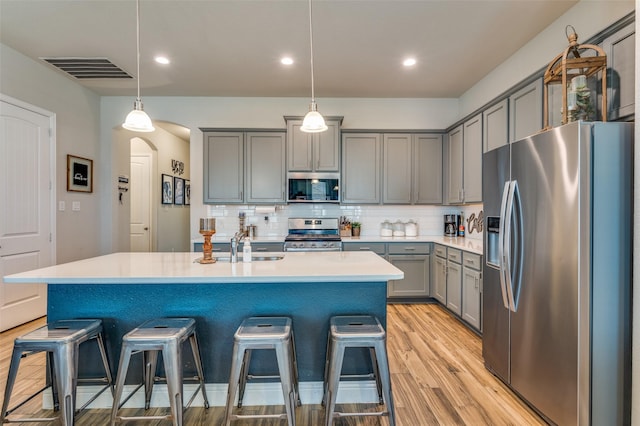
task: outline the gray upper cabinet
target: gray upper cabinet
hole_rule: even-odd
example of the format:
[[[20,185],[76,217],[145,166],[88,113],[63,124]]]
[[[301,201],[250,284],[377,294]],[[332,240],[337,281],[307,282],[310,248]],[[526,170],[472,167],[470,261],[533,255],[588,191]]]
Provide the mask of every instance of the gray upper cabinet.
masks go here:
[[[448,199],[449,203],[463,203],[463,126],[461,125],[451,131],[448,135],[448,146],[449,150],[448,155]]]
[[[285,203],[286,178],[285,173],[285,143],[286,137],[285,133],[266,132],[262,133],[254,133],[248,132],[246,136],[246,194],[245,203]]]
[[[382,169],[381,158],[381,135],[377,133],[354,133],[350,134],[343,134],[342,139],[342,203],[349,204],[379,204],[381,199],[381,173]]]
[[[464,142],[463,169],[463,199],[464,203],[481,202],[482,200],[482,114],[479,114],[464,123],[464,127],[463,138]]]
[[[543,98],[542,83],[542,79],[540,78],[529,84],[509,97],[509,141],[513,142],[537,133],[541,131],[543,126],[543,111],[542,102]]]
[[[325,121],[328,127],[328,131],[317,133],[306,133],[301,131],[302,119],[291,119],[287,118],[287,170],[294,172],[338,172],[340,167],[340,127],[342,118],[326,118]]]
[[[482,196],[482,114],[478,114],[454,129],[449,134],[448,182],[449,186],[448,197],[449,203],[462,203],[481,202]]]
[[[413,191],[414,201],[417,204],[441,204],[443,201],[443,170],[442,166],[443,152],[443,142],[441,134],[415,134],[414,137]]]
[[[382,199],[383,203],[394,204],[410,204],[412,201],[412,134],[383,134],[383,162],[384,168],[383,195]]]
[[[610,121],[623,119],[634,114],[635,102],[634,98],[635,94],[635,26],[636,24],[632,23],[603,40],[602,47],[607,56],[608,69],[607,82],[607,101],[608,105],[607,118]]]
[[[282,132],[238,132],[204,131],[203,186],[203,203],[276,203],[285,202],[285,148],[286,134]]]
[[[203,198],[204,203],[243,203],[244,169],[244,132],[204,132],[204,153],[203,176],[204,183]]]
[[[508,99],[503,99],[502,101],[486,109],[483,113],[483,135],[484,147],[483,151],[486,152],[507,145],[509,142],[508,125]]]

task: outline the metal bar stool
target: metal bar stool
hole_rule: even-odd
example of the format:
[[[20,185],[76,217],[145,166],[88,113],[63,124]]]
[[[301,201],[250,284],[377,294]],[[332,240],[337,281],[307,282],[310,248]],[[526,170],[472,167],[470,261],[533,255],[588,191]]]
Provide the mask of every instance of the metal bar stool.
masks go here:
[[[39,422],[49,422],[60,418],[62,425],[74,425],[74,415],[84,409],[108,388],[113,391],[112,377],[105,348],[103,333],[102,321],[98,319],[76,319],[74,320],[60,320],[46,325],[15,339],[3,403],[0,423]],[[25,400],[9,410],[10,398],[17,375],[21,359],[34,354],[47,351],[49,373],[51,382]],[[97,342],[106,376],[99,378],[86,378],[78,379],[78,370],[79,348],[80,344],[93,339]],[[52,391],[54,411],[60,411],[60,416],[51,418],[28,418],[12,419],[8,418],[14,411],[50,387]],[[83,406],[76,410],[76,390],[79,382],[89,382],[105,384],[100,391],[94,395]]]
[[[124,335],[122,346],[111,416],[111,425],[115,425],[117,421],[132,420],[169,419],[177,426],[183,426],[183,411],[190,406],[200,390],[202,393],[205,408],[210,408],[206,393],[201,359],[196,336],[195,320],[191,318],[161,318],[148,321]],[[166,380],[167,384],[171,414],[160,416],[140,416],[132,417],[118,416],[118,411],[143,385],[145,389],[145,409],[149,409],[154,382]],[[186,380],[195,380],[200,384],[187,404],[183,405],[182,343],[189,340],[197,372],[197,376]],[[143,352],[143,381],[120,403],[131,356]],[[166,379],[162,379],[156,376],[158,356],[161,350],[163,359]]]
[[[225,415],[225,425],[230,426],[231,420],[238,419],[272,418],[277,419],[287,418],[289,426],[295,426],[295,405],[302,405],[299,398],[298,379],[298,371],[295,350],[295,344],[291,319],[287,317],[252,317],[244,320],[239,327],[234,335],[234,344]],[[280,414],[250,415],[233,414],[234,400],[238,392],[238,408],[241,408],[247,380],[258,378],[276,378],[280,377],[285,407],[285,413]],[[258,376],[249,374],[249,369],[251,354],[254,349],[268,349],[275,350],[279,373],[279,376]]]
[[[335,417],[358,416],[388,416],[390,426],[395,426],[395,416],[386,346],[386,332],[376,317],[365,315],[355,316],[336,316],[331,318],[327,349],[323,403],[325,405],[326,425],[331,426]],[[338,389],[341,378],[357,378],[366,377],[375,378],[379,397],[380,404],[386,403],[386,411],[378,412],[355,412],[351,413],[337,412],[335,408]],[[369,348],[373,371],[370,375],[341,375],[345,349],[349,347],[360,347]]]

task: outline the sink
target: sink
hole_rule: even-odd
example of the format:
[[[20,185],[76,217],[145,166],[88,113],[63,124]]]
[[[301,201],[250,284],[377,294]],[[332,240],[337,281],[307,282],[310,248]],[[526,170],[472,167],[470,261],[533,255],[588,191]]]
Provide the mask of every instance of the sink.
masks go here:
[[[252,261],[273,261],[282,260],[284,257],[284,255],[254,255],[252,257]],[[215,260],[219,262],[230,262],[230,256],[214,256]],[[238,255],[238,263],[242,262],[242,255]]]

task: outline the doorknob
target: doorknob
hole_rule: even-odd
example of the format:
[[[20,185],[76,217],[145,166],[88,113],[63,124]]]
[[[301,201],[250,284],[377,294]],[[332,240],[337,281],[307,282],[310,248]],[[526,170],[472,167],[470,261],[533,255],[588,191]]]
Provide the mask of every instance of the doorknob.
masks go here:
[[[144,227],[145,232],[146,231],[150,229],[148,227]]]

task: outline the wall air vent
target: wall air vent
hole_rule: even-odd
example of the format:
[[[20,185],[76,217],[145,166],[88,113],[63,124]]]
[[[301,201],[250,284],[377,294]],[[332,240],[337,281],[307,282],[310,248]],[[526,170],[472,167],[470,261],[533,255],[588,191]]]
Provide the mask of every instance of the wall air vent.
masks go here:
[[[119,67],[114,64],[107,58],[90,58],[68,57],[43,57],[42,60],[77,79],[132,79],[133,77]]]

